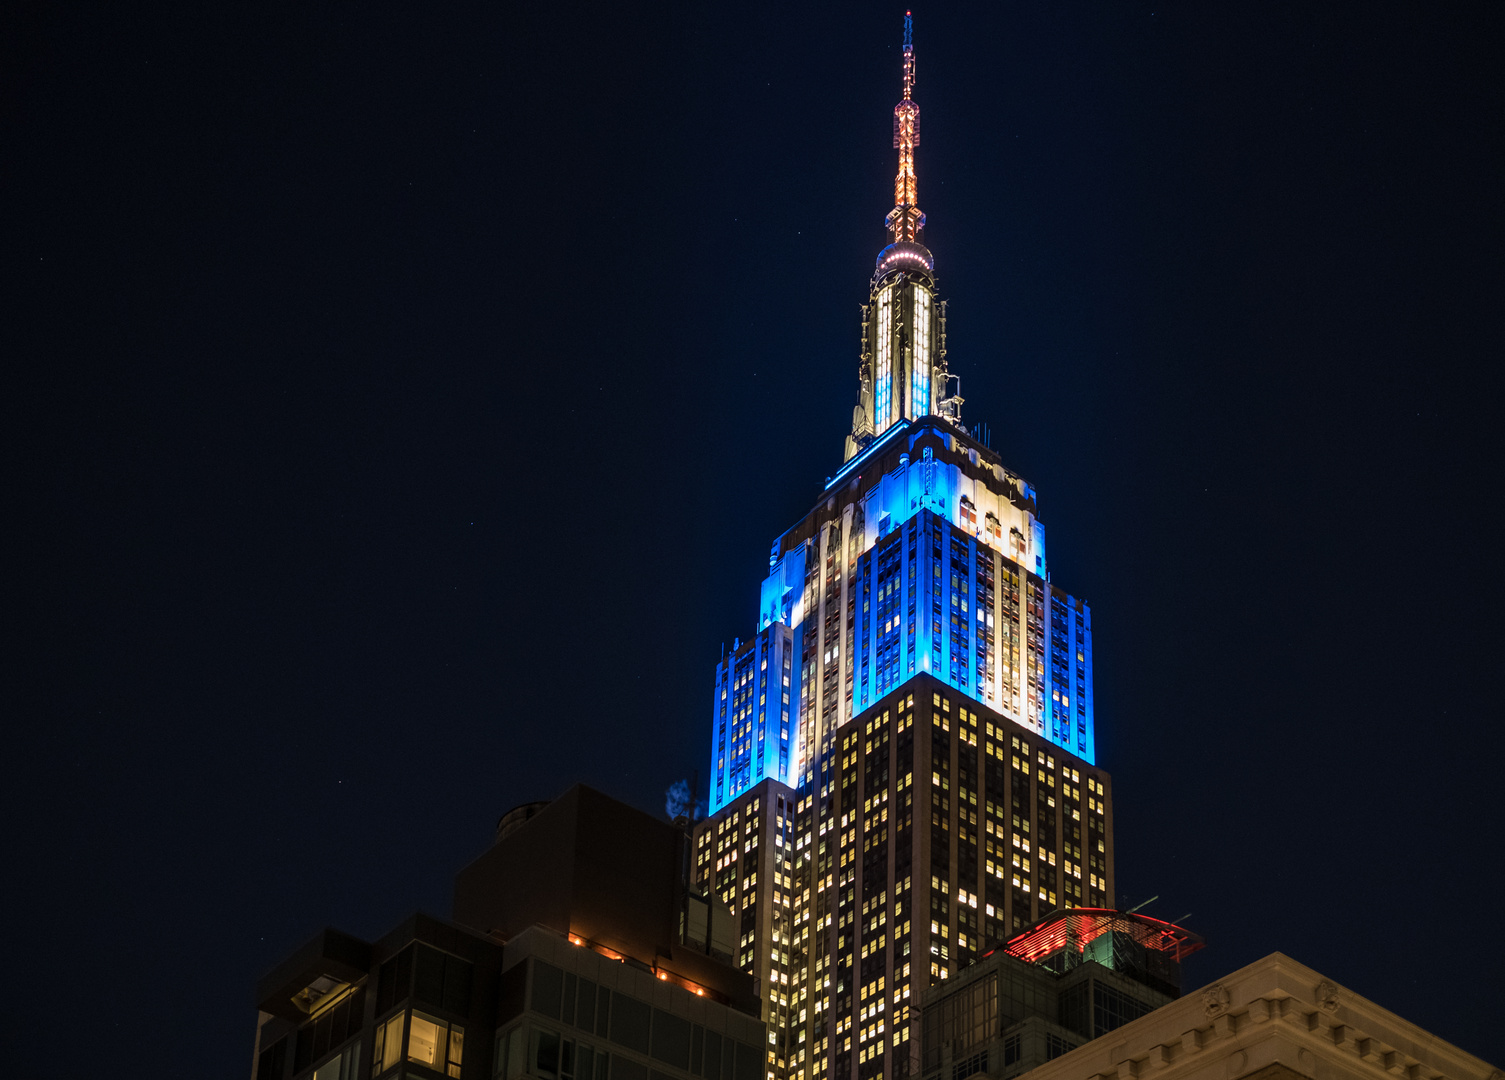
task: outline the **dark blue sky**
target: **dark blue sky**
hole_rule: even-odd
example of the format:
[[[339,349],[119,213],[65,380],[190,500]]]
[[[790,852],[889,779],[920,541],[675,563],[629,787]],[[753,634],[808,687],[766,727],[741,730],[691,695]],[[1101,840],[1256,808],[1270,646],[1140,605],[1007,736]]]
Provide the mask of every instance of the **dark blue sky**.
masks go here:
[[[451,873],[485,847],[499,813],[582,780],[652,810],[671,783],[706,765],[711,674],[722,643],[750,631],[770,540],[804,514],[838,461],[856,390],[858,313],[891,200],[902,7],[300,5],[280,11],[227,5],[19,4],[4,38],[5,372],[12,642],[6,698],[14,953],[6,1058],[17,1076],[237,1076],[248,1066],[255,978],[324,923],[376,936],[417,906],[446,915]],[[1037,486],[1056,581],[1094,605],[1098,746],[1115,782],[1120,899],[1204,933],[1194,985],[1279,949],[1474,1053],[1496,1055],[1502,995],[1473,927],[1503,891],[1498,514],[1502,243],[1499,5],[986,4],[914,11],[923,135],[916,166],[969,422],[987,422],[1003,459]],[[59,1057],[58,1014],[88,1018]]]

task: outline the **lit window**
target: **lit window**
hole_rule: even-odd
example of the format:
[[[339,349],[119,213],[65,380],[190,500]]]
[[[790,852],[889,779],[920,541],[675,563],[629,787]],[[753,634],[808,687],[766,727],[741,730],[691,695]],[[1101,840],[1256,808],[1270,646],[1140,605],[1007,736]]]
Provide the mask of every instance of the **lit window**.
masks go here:
[[[396,1065],[401,1058],[403,1029],[405,1014],[401,1012],[376,1028],[373,1055],[373,1071],[383,1071]]]
[[[312,1075],[311,1080],[356,1080],[356,1066],[360,1048],[358,1042],[348,1047],[341,1053],[316,1069]]]
[[[412,1017],[408,1043],[407,1059],[443,1072],[452,1077],[459,1077],[462,1063],[464,1034],[462,1027],[415,1012]]]

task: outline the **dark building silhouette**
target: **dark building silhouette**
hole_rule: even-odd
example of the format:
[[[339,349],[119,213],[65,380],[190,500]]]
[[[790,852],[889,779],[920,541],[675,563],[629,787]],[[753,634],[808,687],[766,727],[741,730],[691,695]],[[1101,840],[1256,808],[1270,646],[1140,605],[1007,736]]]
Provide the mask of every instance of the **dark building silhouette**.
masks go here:
[[[546,1080],[760,1080],[765,1040],[754,979],[730,963],[730,915],[724,905],[685,886],[688,844],[683,824],[666,823],[579,785],[551,803],[522,806],[501,820],[494,845],[456,876],[453,922],[418,913],[374,943],[327,928],[267,975],[256,988],[259,1017],[253,1070],[256,1080],[346,1080],[394,1077],[451,1077],[467,1080],[528,1076]]]

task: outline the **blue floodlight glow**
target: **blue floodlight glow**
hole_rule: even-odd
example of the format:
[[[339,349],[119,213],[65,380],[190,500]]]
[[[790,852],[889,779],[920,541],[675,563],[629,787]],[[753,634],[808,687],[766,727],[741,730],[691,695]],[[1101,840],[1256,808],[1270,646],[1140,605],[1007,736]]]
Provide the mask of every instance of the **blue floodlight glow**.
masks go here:
[[[882,435],[849,461],[831,478],[827,482],[824,489],[828,491],[834,486],[838,484],[863,462],[870,458],[877,450],[887,444],[896,435],[910,426],[910,420],[902,419],[897,421]]]
[[[920,674],[930,674],[980,705],[1044,738],[1089,764],[1095,764],[1090,608],[1044,579],[1043,556],[1011,558],[975,528],[958,523],[960,471],[925,451],[919,461],[906,462],[869,489],[862,500],[863,546],[846,581],[850,655],[844,658],[851,698],[837,719],[838,726],[872,708]],[[800,742],[814,735],[800,724],[801,651],[806,635],[819,634],[818,611],[804,612],[806,573],[813,547],[807,541],[778,557],[761,590],[757,637],[739,645],[718,665],[714,692],[710,806],[712,813],[769,777],[798,788],[818,748]],[[1031,539],[1043,553],[1043,530]]]

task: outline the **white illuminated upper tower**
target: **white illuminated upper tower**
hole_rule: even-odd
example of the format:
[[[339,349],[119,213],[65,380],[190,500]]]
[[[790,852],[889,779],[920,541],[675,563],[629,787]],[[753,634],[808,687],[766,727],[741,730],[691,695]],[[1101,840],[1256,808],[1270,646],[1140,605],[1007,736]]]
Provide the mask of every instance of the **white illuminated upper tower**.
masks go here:
[[[854,409],[852,431],[847,440],[844,460],[850,460],[897,421],[936,414],[958,421],[961,398],[952,394],[946,365],[945,304],[936,298],[933,255],[920,241],[926,217],[918,207],[914,152],[920,141],[920,109],[912,97],[915,79],[911,16],[906,12],[902,99],[894,108],[893,145],[899,151],[894,206],[884,221],[893,241],[878,254],[868,304],[864,305],[859,405]]]

